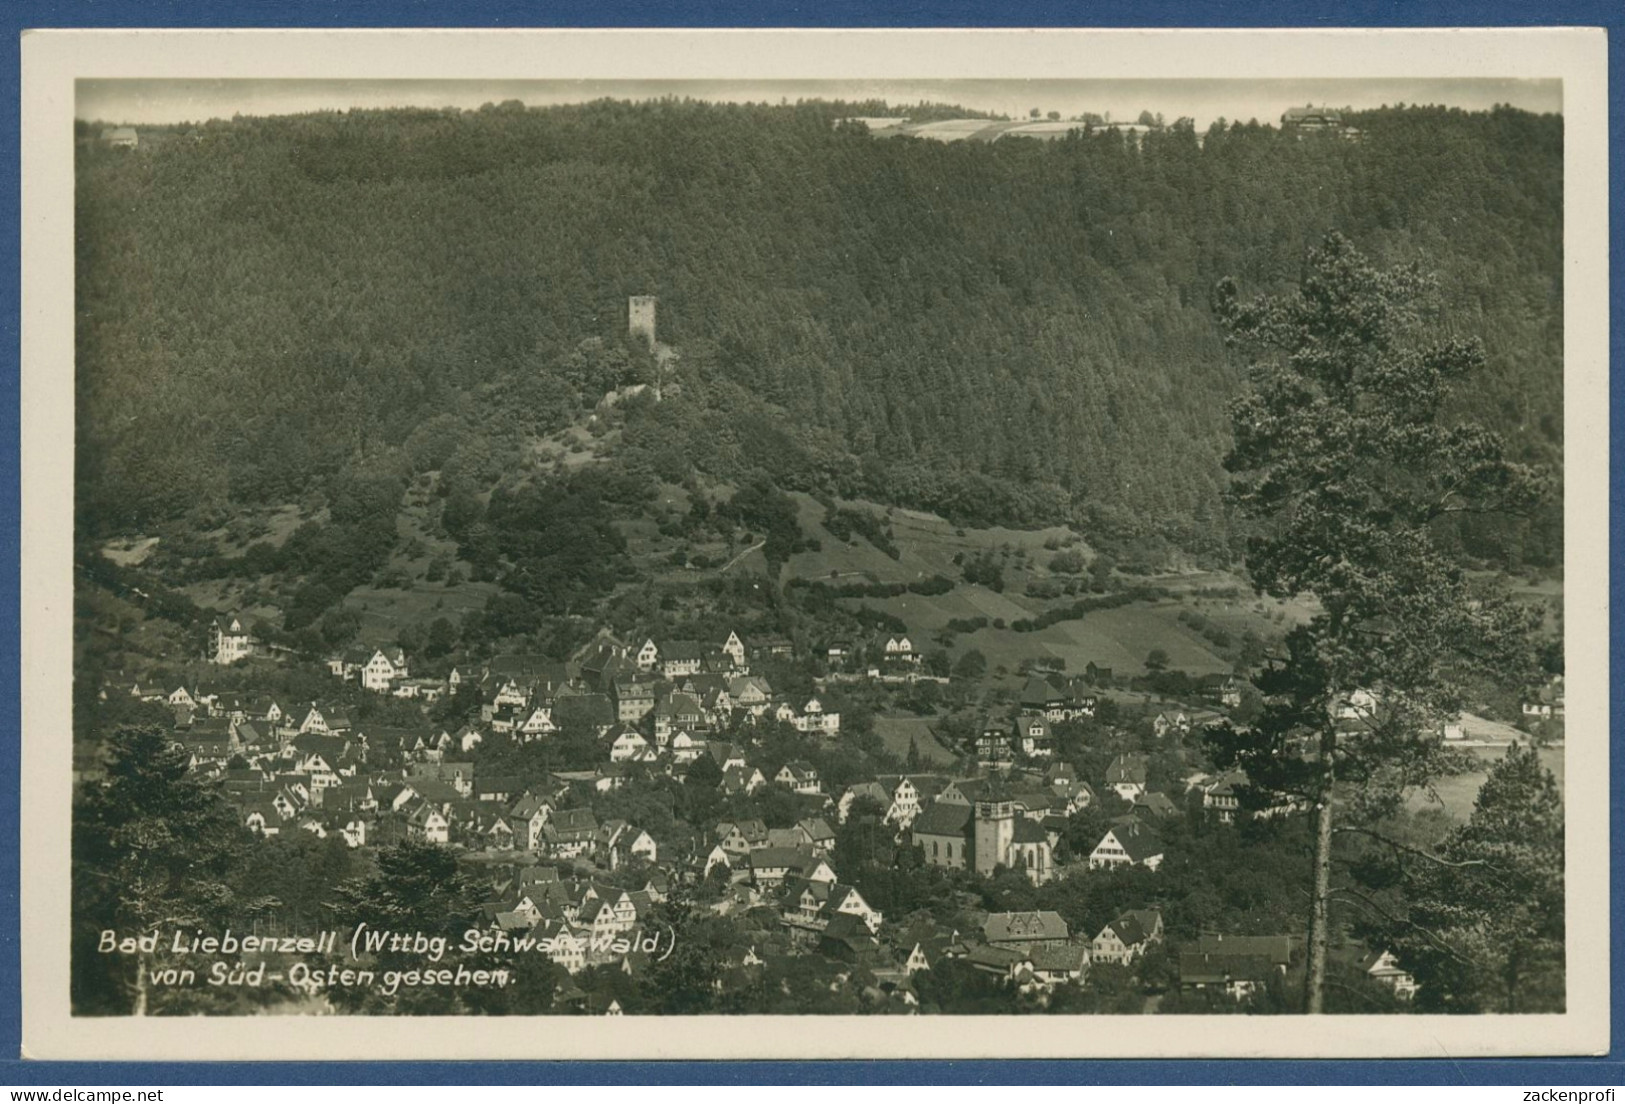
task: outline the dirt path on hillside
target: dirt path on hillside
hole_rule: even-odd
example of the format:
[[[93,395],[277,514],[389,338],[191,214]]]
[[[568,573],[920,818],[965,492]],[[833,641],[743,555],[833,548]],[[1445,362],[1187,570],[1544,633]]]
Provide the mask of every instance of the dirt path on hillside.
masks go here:
[[[753,552],[765,546],[766,541],[764,539],[737,554],[726,564],[719,571],[719,575],[725,573],[738,562],[743,558]]]

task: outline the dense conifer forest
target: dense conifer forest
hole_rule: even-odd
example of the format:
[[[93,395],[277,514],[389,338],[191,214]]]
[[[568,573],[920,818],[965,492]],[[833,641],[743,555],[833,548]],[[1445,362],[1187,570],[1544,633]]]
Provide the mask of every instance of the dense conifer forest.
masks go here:
[[[1348,115],[1362,139],[1290,134],[1263,124],[1173,125],[1136,138],[1110,128],[1055,141],[939,142],[880,138],[840,119],[882,107],[820,102],[778,106],[602,102],[558,108],[328,113],[145,129],[139,151],[101,148],[84,123],[78,163],[78,520],[87,536],[135,532],[201,507],[279,503],[426,470],[456,470],[481,493],[503,472],[506,452],[589,411],[606,389],[655,371],[625,339],[627,295],[658,295],[660,338],[680,350],[681,394],[626,410],[625,449],[669,478],[691,464],[720,480],[763,471],[782,487],[928,507],[964,523],[1075,521],[1103,534],[1156,535],[1190,552],[1231,555],[1239,536],[1222,500],[1229,402],[1242,378],[1211,317],[1211,288],[1229,275],[1251,294],[1295,285],[1308,247],[1337,229],[1381,265],[1413,261],[1440,276],[1437,325],[1484,339],[1490,364],[1462,410],[1504,432],[1514,458],[1555,464],[1562,448],[1562,119],[1511,110],[1386,109]],[[1560,564],[1560,501],[1534,522],[1462,531],[1468,551],[1488,561]]]

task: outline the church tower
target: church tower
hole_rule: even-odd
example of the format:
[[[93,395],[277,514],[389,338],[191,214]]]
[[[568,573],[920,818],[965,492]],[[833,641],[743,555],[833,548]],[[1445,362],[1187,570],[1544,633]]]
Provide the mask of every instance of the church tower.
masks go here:
[[[643,338],[652,350],[656,344],[656,311],[657,299],[653,296],[633,296],[629,298],[628,317],[628,331],[631,336]]]
[[[1014,840],[1014,805],[1010,800],[989,799],[976,801],[974,808],[974,868],[979,875],[986,876],[991,875],[995,867],[1001,864],[1010,865],[1010,856]]]

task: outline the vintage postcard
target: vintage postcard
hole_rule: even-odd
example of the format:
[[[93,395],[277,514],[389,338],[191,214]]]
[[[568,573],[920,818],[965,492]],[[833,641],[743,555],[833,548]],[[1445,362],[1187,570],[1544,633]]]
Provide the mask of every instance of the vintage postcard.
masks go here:
[[[1600,30],[1298,32],[35,32],[24,37],[23,704],[24,1043],[30,1057],[79,1059],[1381,1057],[1600,1054],[1609,1041],[1606,83]]]

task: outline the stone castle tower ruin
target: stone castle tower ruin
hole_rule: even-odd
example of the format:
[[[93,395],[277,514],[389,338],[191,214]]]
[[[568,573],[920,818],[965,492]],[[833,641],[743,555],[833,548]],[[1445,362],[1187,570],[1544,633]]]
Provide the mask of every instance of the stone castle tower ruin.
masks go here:
[[[652,350],[656,345],[656,311],[657,299],[653,296],[633,296],[629,298],[628,315],[628,331],[631,336],[643,338]]]

